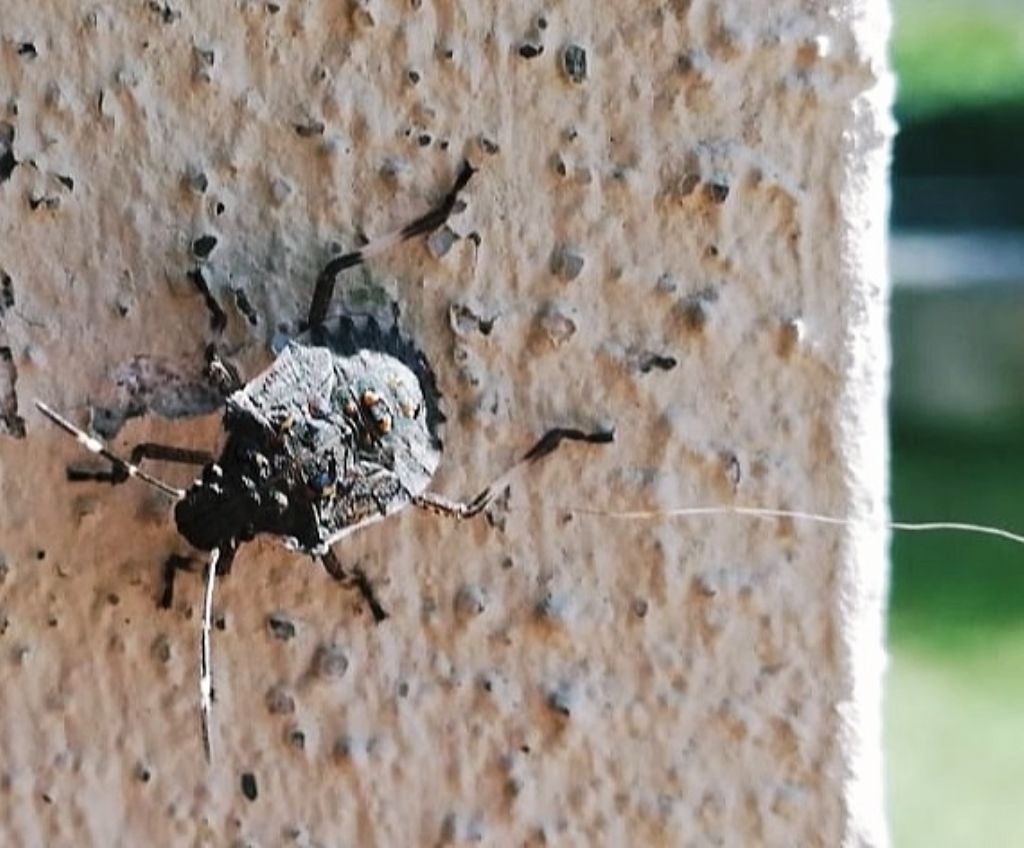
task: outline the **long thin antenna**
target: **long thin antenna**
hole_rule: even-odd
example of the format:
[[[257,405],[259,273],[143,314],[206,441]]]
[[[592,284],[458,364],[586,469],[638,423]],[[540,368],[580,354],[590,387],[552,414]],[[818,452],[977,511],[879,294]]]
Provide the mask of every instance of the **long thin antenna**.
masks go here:
[[[122,458],[112,451],[100,440],[86,433],[40,400],[35,400],[36,406],[48,419],[66,432],[75,437],[78,443],[94,454],[102,456],[127,475],[142,481],[177,499],[183,498],[185,494],[184,490],[174,487],[147,473],[136,465]]]
[[[212,688],[211,633],[214,585],[217,571],[217,566],[221,551],[216,547],[211,553],[206,572],[201,641],[199,689],[200,695],[201,732],[205,756],[208,763],[212,762],[210,726],[210,717],[212,710]]]
[[[1024,546],[1024,535],[998,527],[960,522],[912,522],[890,521],[874,517],[841,517],[796,510],[734,506],[711,506],[707,507],[687,507],[663,510],[644,510],[622,511],[572,507],[564,510],[572,514],[597,516],[611,519],[640,521],[670,518],[694,518],[727,515],[757,518],[765,520],[783,518],[822,524],[844,526],[865,526],[911,532],[964,532],[997,537]]]

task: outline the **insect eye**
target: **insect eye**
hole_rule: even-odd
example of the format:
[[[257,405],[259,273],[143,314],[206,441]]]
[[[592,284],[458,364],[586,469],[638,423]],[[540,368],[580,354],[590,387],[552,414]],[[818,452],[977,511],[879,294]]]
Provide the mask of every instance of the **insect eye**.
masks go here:
[[[361,399],[362,405],[366,408],[371,408],[380,402],[380,395],[372,389],[366,389],[363,393]]]
[[[378,431],[383,435],[388,433],[391,431],[393,422],[391,415],[385,413],[376,420]]]

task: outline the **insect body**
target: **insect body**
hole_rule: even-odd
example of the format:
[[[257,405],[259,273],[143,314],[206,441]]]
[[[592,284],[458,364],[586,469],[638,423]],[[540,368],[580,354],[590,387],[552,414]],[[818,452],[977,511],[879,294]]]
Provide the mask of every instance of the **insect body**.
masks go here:
[[[289,548],[324,557],[332,543],[360,527],[394,513],[426,490],[442,455],[437,428],[440,417],[433,394],[433,377],[421,355],[401,339],[395,327],[385,333],[373,319],[342,318],[331,328],[319,327],[287,346],[270,368],[227,398],[224,422],[228,438],[219,460],[206,466],[201,476],[175,505],[175,520],[182,535],[198,549],[231,548],[261,532],[281,537]]]
[[[318,558],[333,577],[359,591],[379,624],[387,615],[362,571],[344,567],[330,546],[351,532],[411,505],[459,519],[471,518],[484,510],[520,465],[542,458],[566,439],[599,443],[612,441],[612,431],[549,430],[520,460],[468,502],[452,500],[427,489],[441,459],[440,414],[434,376],[424,356],[392,326],[388,327],[369,317],[326,318],[337,274],[404,240],[431,232],[447,220],[474,171],[465,163],[452,188],[438,206],[405,227],[330,261],[318,277],[304,334],[287,345],[269,368],[246,385],[210,348],[210,371],[225,391],[225,444],[218,459],[203,451],[147,443],[136,446],[127,461],[48,406],[37,401],[40,411],[91,451],[111,462],[109,470],[68,469],[68,479],[120,483],[135,477],[175,498],[175,521],[180,534],[196,548],[210,552],[207,567],[201,647],[200,703],[204,749],[210,758],[209,720],[212,698],[210,643],[213,587],[217,574],[226,574],[240,545],[261,533],[278,537],[290,548]],[[144,458],[201,465],[202,473],[187,490],[176,489],[138,467]],[[175,565],[170,565],[166,579],[172,579]],[[162,596],[169,602],[170,582]]]

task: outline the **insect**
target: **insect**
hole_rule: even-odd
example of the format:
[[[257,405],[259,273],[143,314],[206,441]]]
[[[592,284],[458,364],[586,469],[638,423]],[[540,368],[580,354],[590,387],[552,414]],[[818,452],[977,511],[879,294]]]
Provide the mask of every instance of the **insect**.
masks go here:
[[[477,516],[505,489],[515,471],[550,454],[564,441],[611,443],[612,430],[550,429],[513,465],[468,501],[452,500],[428,489],[443,452],[438,430],[442,421],[434,375],[425,357],[398,329],[363,315],[326,319],[338,274],[400,243],[431,232],[446,223],[474,172],[467,163],[440,204],[402,228],[329,261],[317,279],[303,334],[286,346],[269,368],[246,384],[212,349],[208,349],[209,371],[225,393],[225,442],[218,458],[204,451],[149,443],[139,444],[124,458],[39,400],[40,412],[111,466],[105,470],[68,469],[68,479],[121,483],[134,478],[173,497],[176,528],[191,545],[209,553],[205,577],[200,659],[200,716],[204,753],[211,759],[210,718],[213,695],[210,634],[215,577],[227,574],[240,546],[260,534],[275,536],[291,549],[318,559],[333,578],[359,592],[378,624],[388,617],[367,576],[357,568],[346,568],[331,547],[348,534],[410,506],[462,520]],[[908,531],[961,531],[989,534],[1024,545],[1024,536],[997,528],[951,522],[905,523],[876,517],[838,516],[768,507],[725,504],[668,509],[619,511],[589,507],[563,508],[568,513],[629,521],[688,519],[725,515],[737,519],[789,519],[830,525],[879,527]],[[202,465],[201,475],[183,491],[141,469],[143,459]],[[170,557],[164,599],[169,604],[170,581],[180,557]]]
[[[226,394],[223,423],[226,439],[218,459],[208,452],[150,443],[135,446],[127,460],[39,400],[36,405],[49,420],[76,438],[83,447],[111,463],[107,470],[68,469],[69,480],[120,483],[135,478],[173,497],[176,528],[192,546],[207,552],[200,658],[200,713],[204,753],[211,758],[210,721],[213,694],[210,637],[215,576],[227,574],[240,546],[261,533],[279,538],[290,549],[316,557],[335,580],[360,592],[378,624],[388,616],[363,571],[344,566],[331,547],[347,535],[410,505],[457,519],[469,519],[482,513],[521,465],[542,459],[566,440],[600,443],[612,442],[613,432],[557,428],[547,431],[519,461],[468,501],[452,500],[428,489],[441,458],[440,415],[435,377],[425,357],[397,329],[362,315],[326,320],[338,274],[399,243],[431,232],[447,221],[475,170],[465,162],[452,188],[437,206],[402,228],[329,261],[317,278],[304,333],[285,347],[270,367],[245,385],[231,366],[208,348],[210,372]],[[185,491],[170,485],[139,467],[145,459],[201,465],[201,474]],[[169,583],[163,596],[169,604]]]

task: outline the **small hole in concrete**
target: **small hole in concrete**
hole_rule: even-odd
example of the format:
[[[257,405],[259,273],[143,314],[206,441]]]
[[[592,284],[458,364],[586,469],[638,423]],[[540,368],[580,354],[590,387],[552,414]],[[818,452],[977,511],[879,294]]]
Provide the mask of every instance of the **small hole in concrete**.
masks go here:
[[[250,801],[255,801],[258,796],[258,789],[255,775],[249,771],[241,775],[241,789],[244,796]]]

